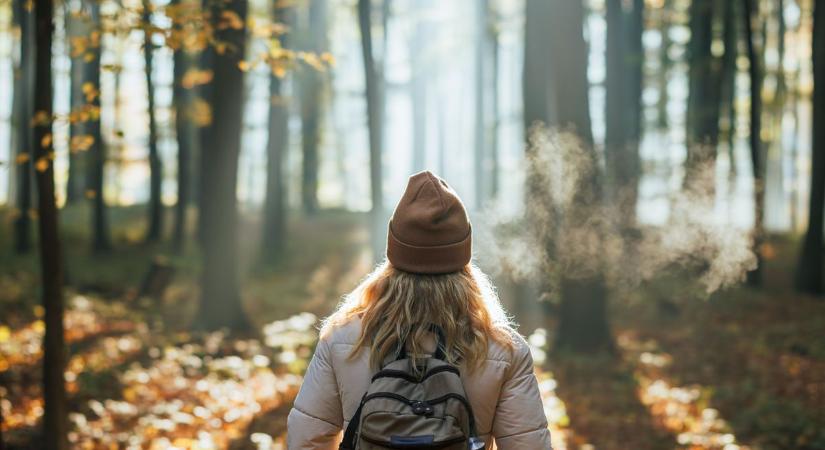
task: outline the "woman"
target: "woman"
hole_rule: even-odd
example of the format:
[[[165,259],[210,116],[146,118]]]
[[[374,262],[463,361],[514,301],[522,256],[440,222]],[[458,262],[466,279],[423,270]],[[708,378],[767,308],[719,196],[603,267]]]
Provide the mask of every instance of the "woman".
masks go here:
[[[490,449],[494,439],[498,450],[531,450],[550,449],[550,437],[527,343],[512,328],[487,277],[471,263],[471,228],[464,206],[453,190],[442,180],[428,171],[410,177],[407,188],[389,223],[387,250],[387,260],[368,276],[324,323],[318,345],[288,419],[288,449],[338,449],[341,433],[356,414],[373,375],[401,352],[417,356],[440,354],[447,363],[457,366],[480,440]]]

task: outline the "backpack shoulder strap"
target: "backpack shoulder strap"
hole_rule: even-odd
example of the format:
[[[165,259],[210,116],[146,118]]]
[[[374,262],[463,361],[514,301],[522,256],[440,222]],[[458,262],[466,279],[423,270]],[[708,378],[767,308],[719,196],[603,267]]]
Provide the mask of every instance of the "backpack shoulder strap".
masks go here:
[[[342,441],[339,446],[339,450],[355,450],[355,439],[359,426],[366,393],[365,393],[356,411],[350,420],[344,433]]]

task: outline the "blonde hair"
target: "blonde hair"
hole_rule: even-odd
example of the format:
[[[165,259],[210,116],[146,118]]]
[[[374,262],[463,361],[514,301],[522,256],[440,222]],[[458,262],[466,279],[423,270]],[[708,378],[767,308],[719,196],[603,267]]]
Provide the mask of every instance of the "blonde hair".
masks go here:
[[[444,334],[444,352],[447,362],[453,364],[464,363],[471,370],[479,365],[486,357],[490,338],[512,351],[514,334],[511,321],[502,308],[494,288],[486,275],[471,263],[458,272],[438,275],[426,275],[409,273],[397,269],[385,261],[364,279],[357,288],[345,297],[335,312],[324,320],[320,336],[326,336],[332,329],[360,316],[362,323],[360,335],[349,357],[353,358],[363,347],[370,347],[370,365],[377,369],[388,357],[396,355],[406,340],[409,355],[418,355],[428,353],[422,346],[423,336],[430,331],[425,325],[432,324],[439,326]]]

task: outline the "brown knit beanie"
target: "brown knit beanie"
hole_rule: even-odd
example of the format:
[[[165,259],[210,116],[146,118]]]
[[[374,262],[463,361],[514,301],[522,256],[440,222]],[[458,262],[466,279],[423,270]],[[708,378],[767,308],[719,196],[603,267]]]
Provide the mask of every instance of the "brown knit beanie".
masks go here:
[[[424,274],[440,274],[460,271],[471,260],[471,226],[463,204],[453,189],[443,180],[428,171],[424,171],[411,176],[406,189],[394,212],[389,224],[387,247],[387,257],[393,266],[403,271]]]

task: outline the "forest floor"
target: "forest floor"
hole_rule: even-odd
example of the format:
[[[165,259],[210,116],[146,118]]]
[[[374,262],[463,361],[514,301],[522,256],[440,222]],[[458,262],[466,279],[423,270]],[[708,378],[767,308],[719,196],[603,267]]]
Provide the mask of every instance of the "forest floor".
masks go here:
[[[67,339],[69,343],[68,379],[73,449],[124,448],[188,448],[283,449],[287,413],[315,343],[317,323],[371,267],[364,215],[325,211],[312,219],[292,218],[284,262],[267,267],[259,266],[256,239],[241,239],[244,304],[258,331],[249,336],[229,336],[224,333],[192,333],[188,328],[197,300],[197,253],[192,242],[181,255],[168,244],[143,244],[143,211],[129,208],[112,210],[113,251],[98,255],[87,249],[86,209],[70,208],[62,214],[67,266]],[[825,449],[825,302],[791,292],[796,243],[781,237],[773,238],[763,289],[731,288],[700,300],[683,288],[685,273],[657,279],[612,302],[611,317],[618,350],[615,356],[562,355],[550,352],[536,367],[556,450],[681,449]],[[10,449],[33,448],[43,408],[39,385],[43,310],[38,303],[36,255],[20,256],[11,253],[9,214],[0,210],[0,306],[0,407],[4,439]],[[136,295],[153,259],[160,254],[175,271],[173,282],[158,299]],[[547,329],[522,329],[539,355],[552,346],[553,320],[547,320]],[[259,223],[242,221],[243,236],[254,236]]]

